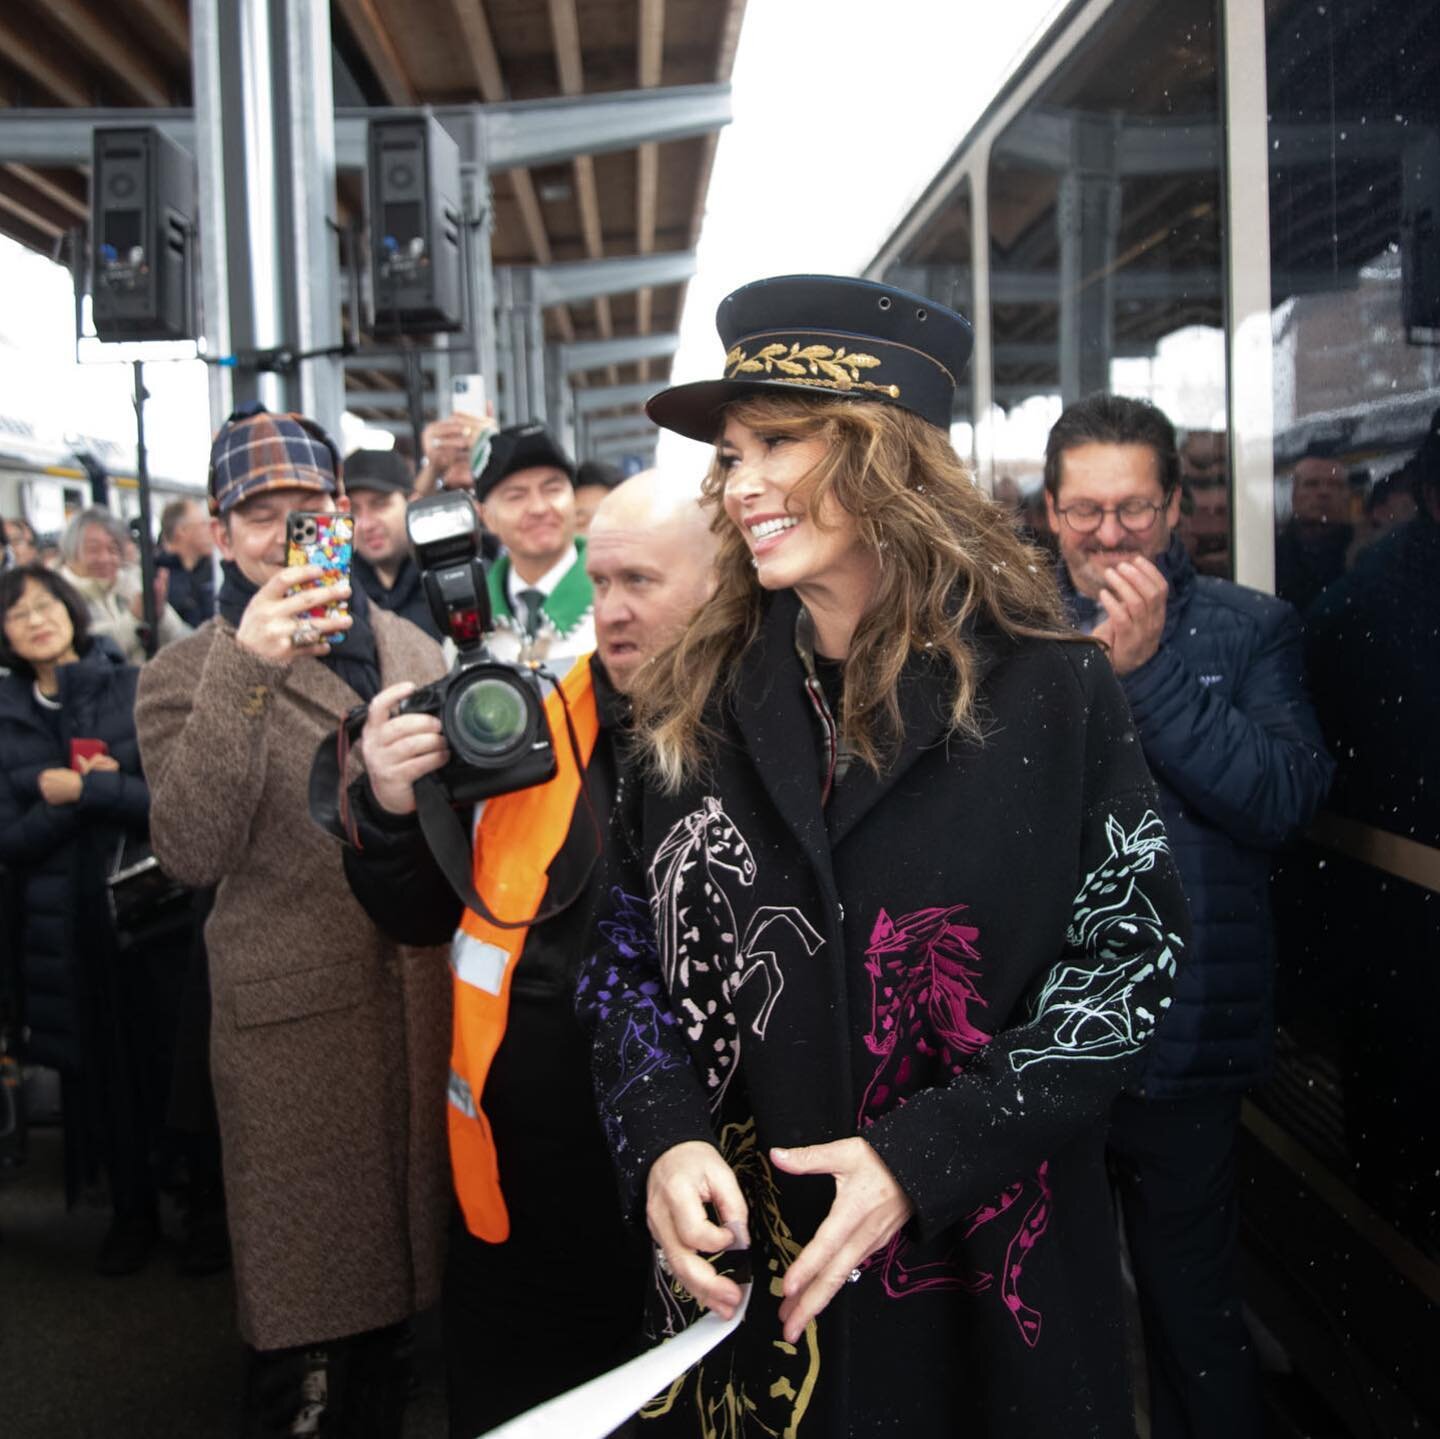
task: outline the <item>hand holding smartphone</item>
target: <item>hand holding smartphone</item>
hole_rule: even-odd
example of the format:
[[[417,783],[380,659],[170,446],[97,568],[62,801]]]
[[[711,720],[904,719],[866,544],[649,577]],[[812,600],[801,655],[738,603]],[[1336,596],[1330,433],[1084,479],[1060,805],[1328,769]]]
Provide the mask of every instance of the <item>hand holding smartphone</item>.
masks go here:
[[[348,599],[324,598],[324,592],[342,584],[349,585],[353,552],[354,521],[349,515],[338,512],[293,511],[287,515],[287,567],[317,565],[324,572],[315,585],[317,604],[304,612],[304,617],[319,619],[328,615],[349,613]],[[333,646],[344,642],[344,631],[336,631],[326,634],[326,641]]]

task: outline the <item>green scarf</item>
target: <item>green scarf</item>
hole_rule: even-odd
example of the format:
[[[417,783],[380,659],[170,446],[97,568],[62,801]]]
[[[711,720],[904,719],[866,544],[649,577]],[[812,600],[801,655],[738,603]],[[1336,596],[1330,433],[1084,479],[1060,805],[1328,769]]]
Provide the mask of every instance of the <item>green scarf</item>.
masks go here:
[[[542,611],[557,637],[565,638],[577,628],[593,608],[593,590],[584,566],[586,539],[578,535],[574,541],[578,558],[545,600]],[[494,620],[507,622],[506,627],[518,629],[520,625],[509,604],[508,581],[511,566],[510,557],[506,553],[491,565],[488,576],[489,593]]]

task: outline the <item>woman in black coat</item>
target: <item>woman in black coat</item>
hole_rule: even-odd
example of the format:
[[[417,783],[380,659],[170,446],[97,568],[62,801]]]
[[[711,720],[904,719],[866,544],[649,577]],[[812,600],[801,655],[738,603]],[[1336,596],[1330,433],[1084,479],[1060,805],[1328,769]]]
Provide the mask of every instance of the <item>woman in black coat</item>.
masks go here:
[[[743,1294],[726,1248],[748,1247],[752,1290],[740,1330],[646,1408],[647,1431],[709,1436],[1120,1435],[1131,1431],[1115,1230],[1102,1154],[1106,1117],[1168,1000],[1188,921],[1152,784],[1106,658],[1064,627],[1050,564],[1019,542],[1003,512],[978,493],[947,440],[953,385],[969,354],[969,328],[959,316],[891,287],[825,277],[792,277],[745,287],[720,306],[726,378],[667,391],[649,404],[657,423],[719,444],[709,481],[721,534],[718,593],[637,694],[637,721],[650,779],[622,805],[599,944],[577,999],[593,1030],[597,1093],[623,1182],[658,1245],[655,1330],[674,1334],[704,1306],[731,1316]]]
[[[133,1017],[105,894],[105,880],[125,836],[146,834],[149,804],[132,716],[138,673],[107,640],[90,637],[86,603],[65,581],[36,564],[0,574],[0,665],[11,672],[0,680],[0,859],[15,875],[26,1058],[61,1071],[66,1114],[67,1190],[72,1199],[97,1153],[107,1170],[115,1216],[98,1261],[101,1272],[124,1273],[139,1267],[158,1233],[137,1061],[130,1034]]]

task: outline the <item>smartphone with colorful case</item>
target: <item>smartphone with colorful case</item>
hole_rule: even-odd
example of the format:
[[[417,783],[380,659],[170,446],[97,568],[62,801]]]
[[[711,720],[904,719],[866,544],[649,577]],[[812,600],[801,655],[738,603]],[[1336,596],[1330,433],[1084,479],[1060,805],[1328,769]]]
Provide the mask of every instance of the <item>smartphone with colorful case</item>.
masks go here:
[[[305,617],[316,620],[326,615],[349,613],[348,599],[324,599],[323,592],[350,581],[353,550],[354,520],[344,513],[295,511],[287,514],[287,565],[291,567],[309,565],[319,566],[323,573],[313,586],[317,599],[315,607],[304,612]],[[325,636],[332,647],[344,641],[344,631],[336,631]]]

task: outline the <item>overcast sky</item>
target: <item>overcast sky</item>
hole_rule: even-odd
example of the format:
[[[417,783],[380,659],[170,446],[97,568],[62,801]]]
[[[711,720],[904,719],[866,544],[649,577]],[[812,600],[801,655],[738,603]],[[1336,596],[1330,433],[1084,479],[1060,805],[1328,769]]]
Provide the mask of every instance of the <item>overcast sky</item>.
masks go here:
[[[713,325],[717,303],[732,290],[756,278],[792,273],[858,274],[965,135],[1030,42],[1060,6],[1049,0],[801,0],[748,0],[733,75],[734,122],[721,134],[698,252],[699,270],[689,289],[673,374],[677,383],[719,376],[723,354]],[[708,449],[667,433],[661,439],[659,463],[687,468],[708,464]]]
[[[988,103],[1011,64],[1058,6],[1055,0],[947,0],[748,0],[734,71],[734,122],[721,135],[699,247],[699,272],[690,285],[674,372],[677,381],[717,376],[722,354],[712,325],[716,304],[730,289],[762,276],[799,272],[857,273]],[[128,365],[75,365],[69,273],[0,237],[0,415],[25,420],[52,443],[89,434],[134,446]],[[203,480],[210,429],[207,389],[200,365],[148,364],[147,430],[155,473]],[[664,437],[660,460],[692,471],[709,463],[706,450],[674,436]]]

